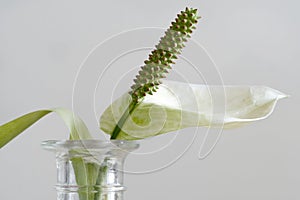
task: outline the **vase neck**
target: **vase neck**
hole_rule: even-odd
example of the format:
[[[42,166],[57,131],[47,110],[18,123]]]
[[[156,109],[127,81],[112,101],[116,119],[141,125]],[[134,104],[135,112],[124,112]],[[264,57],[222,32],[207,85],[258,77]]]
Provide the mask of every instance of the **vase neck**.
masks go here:
[[[125,187],[123,184],[123,175],[124,177],[123,169],[124,161],[129,152],[137,148],[138,144],[131,142],[120,141],[112,143],[89,141],[49,141],[43,144],[44,148],[55,151],[56,155],[57,179],[56,187],[58,200],[123,200],[123,192],[125,191]]]

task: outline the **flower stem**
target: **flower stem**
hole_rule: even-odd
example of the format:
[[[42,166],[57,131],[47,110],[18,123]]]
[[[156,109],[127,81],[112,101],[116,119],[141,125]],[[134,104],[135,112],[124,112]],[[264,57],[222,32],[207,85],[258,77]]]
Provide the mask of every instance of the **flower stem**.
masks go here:
[[[138,103],[135,101],[131,101],[130,103],[119,120],[113,131],[111,135],[111,140],[117,139],[118,136],[124,124],[128,118],[134,110],[136,107]]]

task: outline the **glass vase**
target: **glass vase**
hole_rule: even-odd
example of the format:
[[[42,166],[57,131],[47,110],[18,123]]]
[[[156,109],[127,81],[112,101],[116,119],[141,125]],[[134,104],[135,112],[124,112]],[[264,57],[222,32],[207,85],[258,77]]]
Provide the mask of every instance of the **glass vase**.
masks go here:
[[[89,140],[67,140],[65,141],[46,141],[42,143],[43,148],[47,150],[53,151],[56,155],[57,181],[56,187],[57,193],[57,200],[123,200],[123,194],[125,190],[123,183],[123,170],[124,162],[128,154],[139,146],[136,142],[115,140],[111,141]]]

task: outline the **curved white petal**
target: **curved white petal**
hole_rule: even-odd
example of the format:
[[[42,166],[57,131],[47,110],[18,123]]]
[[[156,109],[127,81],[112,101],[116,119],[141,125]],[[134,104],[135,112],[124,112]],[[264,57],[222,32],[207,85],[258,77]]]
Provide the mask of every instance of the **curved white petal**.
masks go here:
[[[204,126],[231,128],[237,127],[247,123],[263,119],[269,116],[273,111],[277,101],[280,99],[287,97],[287,95],[268,87],[262,86],[209,86],[167,81],[160,85],[158,91],[152,95],[147,95],[144,99],[134,111],[131,116],[124,125],[118,139],[126,139],[128,140],[141,139],[189,127]],[[100,128],[106,133],[111,134],[117,122],[130,102],[130,96],[126,93],[110,105],[102,115],[100,119]]]

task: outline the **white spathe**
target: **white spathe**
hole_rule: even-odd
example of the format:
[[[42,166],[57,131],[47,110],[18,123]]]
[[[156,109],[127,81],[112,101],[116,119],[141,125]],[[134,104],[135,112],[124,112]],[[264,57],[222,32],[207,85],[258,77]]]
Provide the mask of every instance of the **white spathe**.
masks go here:
[[[278,100],[288,96],[274,89],[263,86],[211,86],[169,81],[165,81],[153,95],[146,95],[142,102],[135,109],[130,118],[128,118],[119,135],[118,139],[126,139],[128,140],[141,139],[189,127],[203,126],[212,127],[216,127],[233,128],[238,127],[246,123],[264,119],[272,113]],[[115,101],[105,110],[100,119],[100,128],[106,133],[111,134],[114,128],[130,102],[130,96],[127,92]]]

